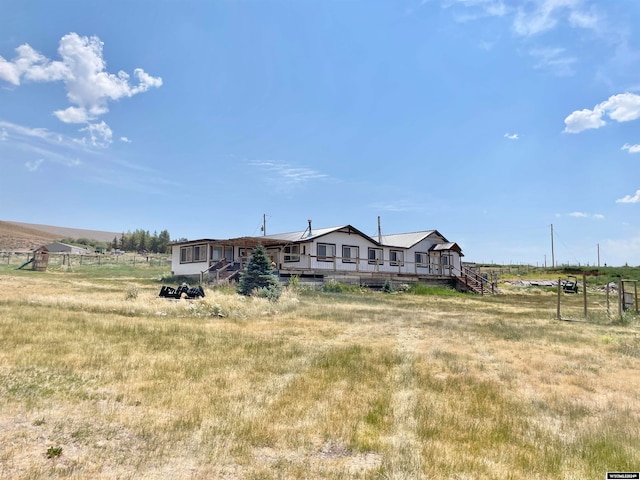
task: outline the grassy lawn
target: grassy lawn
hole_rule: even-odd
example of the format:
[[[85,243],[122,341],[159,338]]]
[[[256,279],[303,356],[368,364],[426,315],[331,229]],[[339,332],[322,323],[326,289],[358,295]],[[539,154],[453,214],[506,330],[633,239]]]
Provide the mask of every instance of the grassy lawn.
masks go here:
[[[498,296],[386,294],[364,291],[337,293],[286,291],[278,303],[236,296],[231,290],[207,290],[205,299],[194,301],[157,299],[167,267],[137,266],[81,266],[44,272],[20,271],[0,266],[0,478],[25,479],[75,478],[80,479],[309,479],[430,479],[581,479],[604,478],[607,471],[640,471],[640,334],[635,317],[606,316],[603,293],[594,293],[589,299],[593,320],[577,322],[556,321],[556,293],[550,290],[505,288]],[[567,311],[581,313],[582,296],[562,298]]]

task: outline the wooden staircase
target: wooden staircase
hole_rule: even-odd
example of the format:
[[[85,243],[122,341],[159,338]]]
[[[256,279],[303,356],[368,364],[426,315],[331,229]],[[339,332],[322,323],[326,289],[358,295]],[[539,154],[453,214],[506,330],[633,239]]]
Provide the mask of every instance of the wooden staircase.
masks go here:
[[[495,284],[482,275],[472,271],[466,267],[463,267],[462,271],[456,277],[456,284],[458,290],[470,292],[482,295],[488,294],[492,295],[497,292]]]
[[[242,268],[241,263],[236,261],[232,262],[228,262],[224,259],[212,265],[201,274],[209,273],[209,283],[221,284],[222,283],[227,283],[231,281],[237,281],[239,278],[240,272]]]

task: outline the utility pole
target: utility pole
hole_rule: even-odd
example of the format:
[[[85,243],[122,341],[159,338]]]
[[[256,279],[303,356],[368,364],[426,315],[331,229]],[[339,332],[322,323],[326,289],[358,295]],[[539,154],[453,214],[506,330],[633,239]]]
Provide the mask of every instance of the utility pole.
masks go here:
[[[263,229],[262,227],[263,232],[263,236],[265,236],[267,235],[266,230],[266,214],[263,213]]]
[[[598,261],[597,262],[598,268],[600,268],[600,247],[598,242],[597,247],[597,257]]]
[[[551,262],[551,267],[554,268],[555,266],[554,246],[553,224],[551,224],[551,257],[552,255]]]

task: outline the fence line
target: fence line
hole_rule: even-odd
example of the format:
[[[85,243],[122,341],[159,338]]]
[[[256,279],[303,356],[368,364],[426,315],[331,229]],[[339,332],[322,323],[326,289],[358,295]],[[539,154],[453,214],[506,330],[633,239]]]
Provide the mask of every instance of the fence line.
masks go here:
[[[124,265],[133,266],[170,266],[171,258],[166,255],[128,255],[84,254],[54,253],[50,252],[48,267],[75,266],[81,265],[86,266]],[[33,252],[4,252],[0,254],[0,265],[19,267],[33,258]],[[30,264],[24,268],[31,269]]]

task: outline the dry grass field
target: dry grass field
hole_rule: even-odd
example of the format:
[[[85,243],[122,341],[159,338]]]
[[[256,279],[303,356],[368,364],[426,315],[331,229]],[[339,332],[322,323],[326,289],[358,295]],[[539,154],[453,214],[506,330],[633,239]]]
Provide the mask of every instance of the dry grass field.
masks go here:
[[[555,293],[541,289],[506,290],[498,296],[385,294],[380,292],[325,293],[312,291],[286,291],[278,303],[236,296],[232,291],[206,290],[206,298],[195,301],[158,299],[161,269],[76,268],[71,271],[35,272],[0,269],[0,478],[23,479],[498,479],[601,479],[607,471],[640,471],[640,332],[635,319],[568,322],[555,320]],[[579,308],[581,298],[567,299]]]

